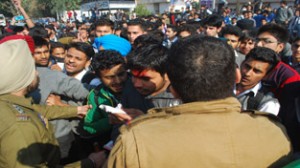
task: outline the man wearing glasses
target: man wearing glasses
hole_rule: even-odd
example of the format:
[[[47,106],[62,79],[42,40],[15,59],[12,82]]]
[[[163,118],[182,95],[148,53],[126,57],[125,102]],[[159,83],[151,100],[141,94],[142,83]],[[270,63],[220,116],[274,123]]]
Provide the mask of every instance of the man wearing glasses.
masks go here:
[[[287,132],[290,137],[295,153],[300,151],[300,135],[298,131],[300,128],[300,123],[297,116],[300,115],[300,109],[297,108],[300,102],[300,77],[298,73],[292,68],[288,65],[279,60],[279,63],[273,68],[270,71],[263,79],[264,86],[269,87],[279,101],[281,107],[278,116],[287,129]],[[256,43],[257,46],[265,47],[274,50],[278,55],[284,48],[285,44],[288,40],[288,33],[287,29],[277,24],[268,24],[261,27],[258,31]]]

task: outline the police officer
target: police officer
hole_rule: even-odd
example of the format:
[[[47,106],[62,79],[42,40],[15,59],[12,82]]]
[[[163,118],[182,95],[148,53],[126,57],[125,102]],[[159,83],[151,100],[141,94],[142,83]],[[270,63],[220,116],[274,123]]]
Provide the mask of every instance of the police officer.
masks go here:
[[[0,157],[0,167],[57,167],[59,163],[60,155],[58,144],[53,134],[51,127],[48,123],[48,119],[77,117],[81,117],[85,115],[89,107],[88,106],[70,107],[59,107],[41,106],[32,104],[30,99],[25,97],[29,92],[33,90],[38,86],[39,80],[38,75],[35,69],[34,62],[28,47],[26,41],[22,39],[11,39],[7,38],[0,41],[0,51],[1,55],[0,60],[0,76],[1,80],[0,85],[0,139],[1,144]],[[76,162],[71,165],[73,167],[93,167],[97,166],[97,160],[94,153],[89,159],[82,160],[81,162]]]

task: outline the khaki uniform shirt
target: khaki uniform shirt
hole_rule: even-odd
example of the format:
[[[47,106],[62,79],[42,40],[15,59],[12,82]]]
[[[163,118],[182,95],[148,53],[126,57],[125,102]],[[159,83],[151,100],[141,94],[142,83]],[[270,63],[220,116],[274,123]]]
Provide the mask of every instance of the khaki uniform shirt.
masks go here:
[[[0,98],[0,149],[0,167],[6,168],[19,167],[17,168],[26,167],[57,167],[60,157],[59,147],[47,119],[64,118],[77,117],[77,111],[76,107],[61,107],[33,105],[31,100],[26,98],[12,95],[1,95]]]
[[[206,102],[195,102],[167,108],[149,110],[147,115],[138,118],[128,125],[121,127],[121,134],[118,139],[110,154],[108,162],[108,167],[123,168],[123,167],[134,168],[216,168],[233,168],[248,167],[253,168],[280,167],[288,163],[291,158],[291,146],[283,126],[263,113],[263,115],[248,113],[241,113],[241,106],[236,98],[231,97],[225,99]]]

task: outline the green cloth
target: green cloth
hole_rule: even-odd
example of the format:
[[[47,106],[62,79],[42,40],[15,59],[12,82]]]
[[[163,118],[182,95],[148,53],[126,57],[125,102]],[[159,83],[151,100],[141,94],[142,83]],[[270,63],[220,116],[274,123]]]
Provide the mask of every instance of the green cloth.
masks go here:
[[[300,168],[300,159],[296,160],[283,167],[284,168]]]
[[[115,98],[115,97],[110,91],[109,89],[102,84],[96,88],[100,88],[99,92],[98,93],[98,103],[95,102],[95,93],[94,89],[89,93],[88,98],[88,104],[92,105],[92,109],[90,109],[85,117],[83,126],[84,130],[90,133],[91,134],[105,134],[111,131],[112,126],[109,122],[107,113],[99,108],[98,106],[102,104],[104,105],[108,105],[114,107],[118,105],[116,104],[120,101]]]

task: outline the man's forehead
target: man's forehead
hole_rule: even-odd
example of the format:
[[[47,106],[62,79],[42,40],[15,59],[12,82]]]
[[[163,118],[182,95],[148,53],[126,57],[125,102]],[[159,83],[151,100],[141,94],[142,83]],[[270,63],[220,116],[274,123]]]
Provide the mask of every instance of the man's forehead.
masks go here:
[[[271,34],[267,32],[264,32],[258,35],[259,38],[263,38],[276,39],[277,41],[277,38]]]
[[[131,72],[134,77],[143,77],[147,76],[147,71],[148,73],[149,69],[140,69],[142,70],[136,69],[132,69]]]

